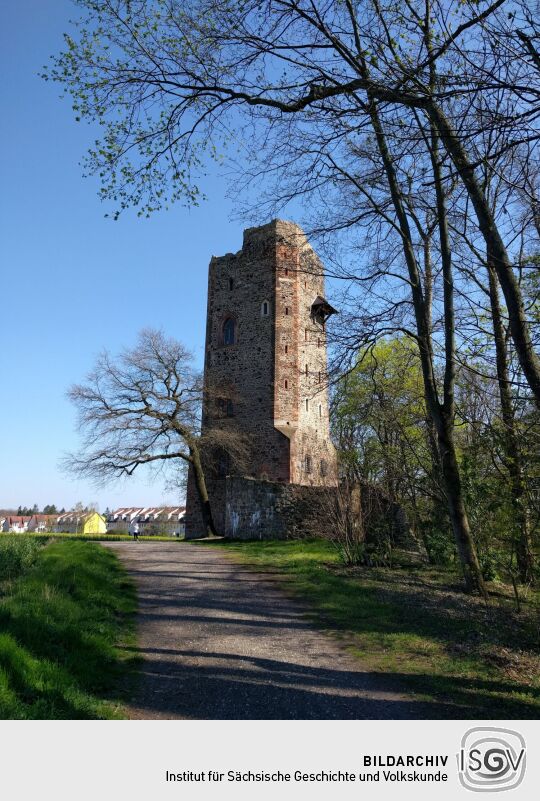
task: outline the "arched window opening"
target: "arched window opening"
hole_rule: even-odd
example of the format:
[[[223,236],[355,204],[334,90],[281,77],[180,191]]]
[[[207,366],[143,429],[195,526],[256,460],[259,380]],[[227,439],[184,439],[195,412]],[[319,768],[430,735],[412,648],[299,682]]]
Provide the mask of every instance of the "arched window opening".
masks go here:
[[[307,454],[305,457],[304,467],[306,473],[311,473],[312,469],[312,462],[311,455]]]
[[[270,307],[270,303],[266,300],[262,303],[261,308],[261,316],[265,317],[269,315]]]
[[[230,345],[235,344],[236,338],[236,324],[234,318],[227,318],[224,323],[223,328],[223,345]]]
[[[326,459],[321,459],[320,464],[320,474],[323,478],[324,477],[326,476],[328,471]]]

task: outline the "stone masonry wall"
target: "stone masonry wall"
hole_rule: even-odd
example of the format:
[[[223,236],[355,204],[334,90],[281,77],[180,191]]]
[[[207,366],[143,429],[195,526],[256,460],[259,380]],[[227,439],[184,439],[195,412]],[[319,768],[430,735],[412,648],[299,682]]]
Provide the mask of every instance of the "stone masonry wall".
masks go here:
[[[203,435],[217,428],[241,433],[249,445],[250,451],[244,467],[216,471],[215,464],[206,468],[210,501],[216,521],[223,521],[226,529],[224,498],[215,482],[237,473],[263,481],[310,486],[336,486],[337,466],[335,449],[330,439],[328,401],[326,385],[327,360],[325,326],[312,318],[311,307],[318,295],[324,296],[323,267],[301,229],[293,223],[275,220],[265,226],[244,230],[242,251],[211,259],[209,270],[205,365],[206,398],[202,426]],[[188,481],[186,537],[200,536],[202,528],[192,476]],[[235,342],[225,343],[224,328],[227,320],[234,320]],[[226,414],[220,394],[230,401]]]
[[[306,486],[263,481],[238,477],[227,477],[226,483],[225,537],[243,539],[298,538],[306,536],[323,536],[329,524],[323,513],[322,494],[330,491],[319,486]]]

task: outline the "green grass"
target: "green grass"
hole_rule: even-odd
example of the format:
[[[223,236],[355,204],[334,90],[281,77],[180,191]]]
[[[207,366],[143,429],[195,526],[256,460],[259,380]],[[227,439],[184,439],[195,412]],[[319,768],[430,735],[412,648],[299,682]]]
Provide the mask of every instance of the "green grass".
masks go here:
[[[18,579],[0,582],[0,719],[107,719],[123,717],[121,704],[118,698],[119,679],[127,674],[133,664],[122,646],[134,644],[133,626],[136,598],[134,587],[114,554],[96,544],[69,541],[53,542],[43,547],[34,538],[17,535],[17,541],[34,543],[38,548],[31,563]]]
[[[347,568],[340,563],[337,553],[329,543],[321,541],[209,542],[208,546],[224,548],[235,558],[274,573],[288,591],[305,602],[312,618],[341,638],[367,671],[376,673],[389,689],[406,690],[419,699],[442,702],[446,708],[444,715],[456,718],[538,718],[540,711],[540,685],[539,626],[540,594],[528,593],[521,614],[516,613],[509,587],[490,584],[492,595],[488,607],[480,599],[467,596],[461,591],[459,576],[427,566],[408,564],[393,569]]]
[[[116,541],[132,541],[133,537],[128,534],[79,534],[63,532],[56,533],[38,532],[29,532],[22,535],[18,534],[10,535],[6,535],[0,534],[0,543],[3,538],[8,536],[29,538],[39,540],[46,542],[53,540],[67,540],[97,542]],[[165,535],[146,536],[140,535],[138,541],[173,541],[180,542],[184,538]]]
[[[0,537],[0,581],[11,580],[16,578],[30,568],[36,560],[42,544],[40,541],[16,534],[11,535],[7,534]]]

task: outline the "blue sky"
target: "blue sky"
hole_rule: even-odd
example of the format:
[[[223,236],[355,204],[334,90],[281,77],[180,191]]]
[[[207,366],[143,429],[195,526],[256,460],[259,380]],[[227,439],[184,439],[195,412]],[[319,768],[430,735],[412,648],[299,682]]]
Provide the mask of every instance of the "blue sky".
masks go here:
[[[3,380],[0,447],[0,507],[54,503],[67,508],[79,501],[97,500],[101,507],[133,504],[150,505],[179,499],[148,475],[98,491],[90,483],[68,479],[57,469],[62,453],[77,446],[74,410],[65,398],[66,387],[84,377],[102,347],[115,351],[134,342],[138,330],[145,326],[161,327],[191,348],[201,362],[204,343],[207,269],[210,256],[240,249],[242,237],[241,224],[229,221],[232,205],[225,198],[226,182],[211,172],[203,187],[211,199],[193,211],[178,207],[143,221],[130,211],[116,223],[103,216],[110,209],[99,202],[95,180],[83,179],[79,161],[93,137],[90,127],[74,121],[69,99],[59,100],[60,87],[41,80],[37,75],[52,53],[58,51],[74,8],[68,0],[20,0],[2,5],[0,29],[0,56],[2,77],[0,255],[2,306],[0,372]]]

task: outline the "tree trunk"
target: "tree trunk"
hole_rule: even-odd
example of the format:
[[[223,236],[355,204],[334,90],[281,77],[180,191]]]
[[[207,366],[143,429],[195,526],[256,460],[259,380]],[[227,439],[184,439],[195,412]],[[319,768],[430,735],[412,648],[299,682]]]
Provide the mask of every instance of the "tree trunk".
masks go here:
[[[506,465],[510,478],[512,502],[514,513],[514,537],[519,577],[522,583],[532,583],[534,579],[534,558],[532,548],[529,510],[527,505],[521,451],[515,425],[514,412],[510,390],[505,334],[500,304],[496,274],[488,254],[488,267],[489,289],[496,354],[497,375],[504,431],[504,446],[506,454]]]
[[[404,256],[409,275],[417,332],[426,404],[436,430],[441,459],[443,483],[455,540],[462,568],[467,591],[480,593],[485,597],[486,591],[469,525],[464,503],[458,463],[452,433],[453,417],[445,413],[438,399],[429,317],[422,289],[421,275],[414,251],[409,224],[401,191],[392,158],[380,120],[375,100],[369,95],[369,113],[386,174],[392,199],[402,238]],[[453,374],[453,367],[449,364],[447,373]],[[450,394],[451,386],[445,386],[446,394]],[[450,289],[445,287],[446,297]],[[445,383],[449,380],[446,374]]]
[[[427,106],[428,113],[439,134],[447,152],[451,158],[466,188],[476,213],[478,223],[503,293],[508,311],[511,334],[523,372],[540,409],[540,360],[535,352],[524,309],[522,295],[507,252],[485,194],[475,176],[474,169],[460,140],[441,109],[435,104],[430,102]]]
[[[439,414],[435,422],[445,492],[447,499],[449,515],[467,589],[471,592],[477,592],[486,597],[486,591],[474,543],[470,529],[463,496],[463,491],[453,435],[453,422],[449,421],[444,414]]]
[[[206,536],[219,536],[214,524],[212,512],[207,490],[206,483],[199,450],[196,445],[191,444],[189,446],[196,487]]]

